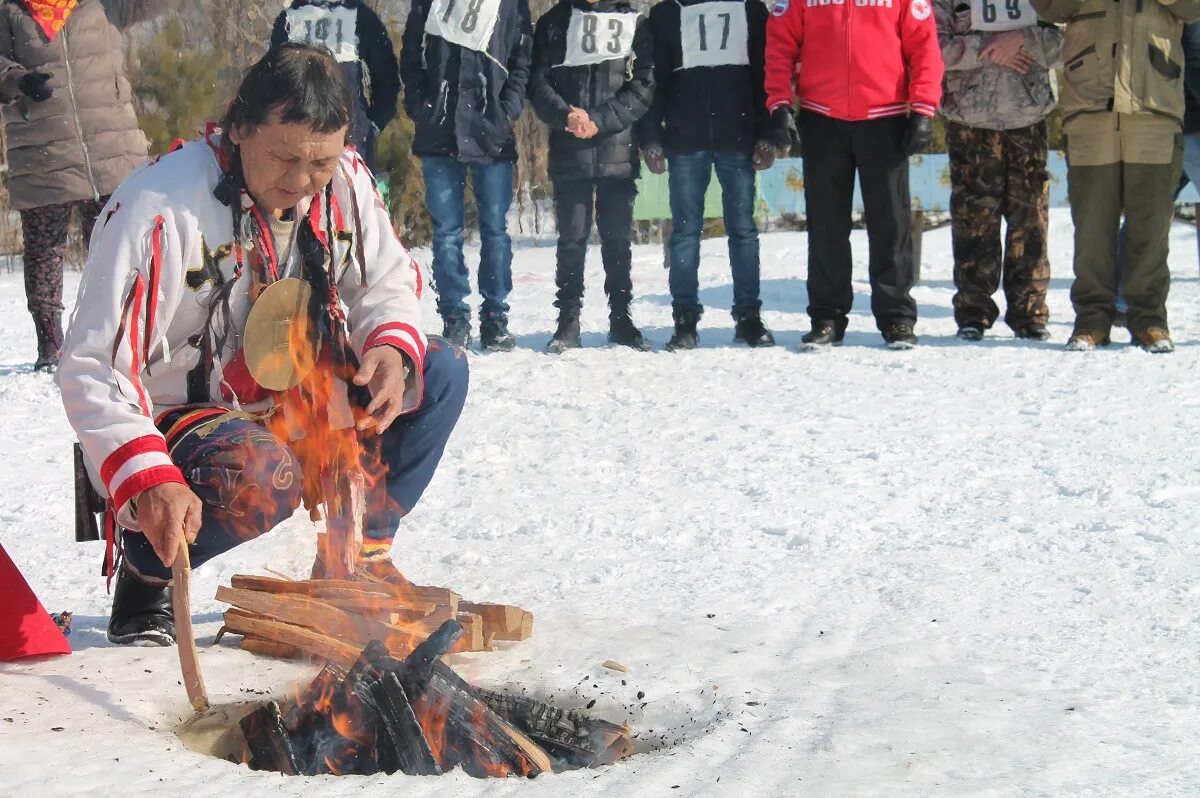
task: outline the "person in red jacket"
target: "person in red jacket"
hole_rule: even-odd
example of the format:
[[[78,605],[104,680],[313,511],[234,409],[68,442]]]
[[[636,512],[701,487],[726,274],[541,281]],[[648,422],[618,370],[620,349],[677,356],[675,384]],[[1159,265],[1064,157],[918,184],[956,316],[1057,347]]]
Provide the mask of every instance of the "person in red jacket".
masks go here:
[[[803,337],[805,349],[841,344],[853,298],[850,235],[855,173],[859,178],[870,245],[869,262],[873,315],[888,347],[905,350],[915,345],[916,304],[909,293],[914,279],[907,157],[928,145],[932,137],[932,120],[940,100],[944,69],[930,0],[775,0],[767,30],[765,87],[771,116],[772,139],[779,150],[802,147],[809,244],[808,287],[812,331]],[[793,117],[793,100],[799,104],[798,120]]]

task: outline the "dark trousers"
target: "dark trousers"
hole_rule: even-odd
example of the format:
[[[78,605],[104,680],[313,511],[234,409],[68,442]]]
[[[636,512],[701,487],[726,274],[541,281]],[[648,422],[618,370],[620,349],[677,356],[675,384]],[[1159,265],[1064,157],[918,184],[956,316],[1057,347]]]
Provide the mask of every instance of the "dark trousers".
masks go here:
[[[62,344],[61,315],[63,308],[63,259],[67,248],[69,223],[72,211],[77,205],[80,211],[84,241],[89,241],[96,220],[108,198],[42,206],[20,212],[24,244],[24,276],[28,310],[33,318],[38,341],[38,361],[57,361],[57,354]]]
[[[1049,180],[1047,169],[1047,123],[1043,121],[1029,127],[1003,131],[947,124],[946,135],[952,189],[951,209],[955,294],[953,301],[955,319],[960,327],[970,325],[990,329],[1000,314],[992,295],[1003,285],[1007,308],[1005,322],[1016,331],[1033,323],[1045,324],[1050,314],[1045,300],[1051,272],[1046,245],[1048,224]],[[1001,221],[1008,223],[1002,252]]]
[[[203,423],[169,442],[172,458],[203,504],[202,523],[196,542],[189,547],[193,567],[263,534],[289,518],[302,501],[301,467],[287,445],[246,414],[230,412]],[[387,476],[369,491],[364,534],[365,544],[385,545],[393,539],[402,518],[413,509],[433,477],[464,404],[468,386],[468,368],[464,352],[440,338],[430,338],[424,368],[424,393],[418,409],[396,421],[380,438],[380,457]],[[122,535],[126,561],[138,574],[162,580],[172,577],[143,535],[128,531]],[[180,422],[187,423],[184,415],[197,408],[184,408],[165,417],[160,424],[165,434]]]
[[[612,314],[626,313],[632,299],[632,282],[631,278],[633,207],[637,192],[635,179],[601,179],[557,181],[553,184],[558,234],[556,280],[558,290],[555,305],[563,313],[577,313],[582,306],[586,255],[592,225],[594,205],[596,223],[601,242],[601,255],[606,277],[604,287]]]
[[[832,321],[843,330],[853,303],[851,233],[855,174],[859,178],[869,243],[869,275],[872,292],[871,304],[878,328],[882,331],[899,322],[915,324],[918,309],[910,294],[914,279],[911,231],[908,162],[901,145],[908,121],[902,116],[868,121],[846,122],[803,111],[799,118],[804,149],[803,163],[809,248],[808,281],[809,315],[813,322]]]

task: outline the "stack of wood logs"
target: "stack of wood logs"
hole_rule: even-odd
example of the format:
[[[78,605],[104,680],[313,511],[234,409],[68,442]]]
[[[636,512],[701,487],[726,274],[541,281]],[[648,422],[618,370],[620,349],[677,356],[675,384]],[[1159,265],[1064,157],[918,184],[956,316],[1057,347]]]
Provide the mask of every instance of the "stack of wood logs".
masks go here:
[[[296,581],[255,576],[234,575],[230,587],[219,586],[216,599],[229,604],[221,631],[242,635],[241,648],[257,654],[287,658],[314,657],[349,669],[367,644],[375,639],[382,643],[392,657],[403,658],[447,620],[457,620],[464,632],[450,651],[454,653],[490,651],[495,641],[523,641],[532,635],[533,614],[517,607],[464,601],[447,588],[324,579]]]

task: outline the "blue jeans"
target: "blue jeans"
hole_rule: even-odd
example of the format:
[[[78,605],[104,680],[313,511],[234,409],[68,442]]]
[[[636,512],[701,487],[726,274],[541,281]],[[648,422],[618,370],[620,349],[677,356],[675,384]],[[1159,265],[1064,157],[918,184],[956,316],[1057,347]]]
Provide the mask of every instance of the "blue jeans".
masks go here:
[[[489,164],[466,164],[450,157],[425,157],[423,161],[426,201],[433,228],[433,274],[438,296],[436,308],[445,321],[470,319],[470,310],[465,301],[471,292],[469,274],[463,253],[466,177],[470,173],[479,220],[481,252],[478,280],[482,301],[481,318],[505,318],[510,306],[505,301],[512,288],[512,242],[507,230],[507,215],[512,199],[513,164],[505,162]]]
[[[674,313],[694,313],[698,316],[704,311],[698,297],[698,273],[700,258],[700,242],[704,218],[704,199],[714,166],[722,192],[729,257],[733,281],[733,313],[735,317],[748,313],[756,313],[760,307],[760,261],[758,233],[754,218],[756,187],[751,155],[702,151],[669,157],[669,187],[673,226],[669,244],[670,266],[669,282]]]
[[[188,548],[193,567],[265,533],[292,516],[302,500],[302,476],[299,464],[287,445],[246,415],[228,412],[177,433],[168,440],[172,458],[203,505],[201,527],[195,543]],[[424,365],[424,394],[419,408],[395,421],[377,441],[379,458],[387,475],[376,490],[368,490],[365,537],[369,541],[391,541],[403,517],[414,508],[433,476],[464,405],[468,386],[468,368],[465,353],[442,339],[430,338]],[[156,579],[171,579],[171,570],[164,567],[144,535],[129,531],[123,533],[124,558],[137,573]],[[169,414],[161,423],[164,431],[176,425],[192,407]]]

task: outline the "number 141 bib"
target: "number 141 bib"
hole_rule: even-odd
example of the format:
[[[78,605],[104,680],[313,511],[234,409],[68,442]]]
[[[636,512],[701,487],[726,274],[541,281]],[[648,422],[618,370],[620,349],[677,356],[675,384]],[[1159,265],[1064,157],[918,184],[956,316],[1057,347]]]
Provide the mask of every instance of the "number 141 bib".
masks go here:
[[[1037,25],[1038,17],[1029,0],[971,0],[971,13],[972,29],[976,31],[991,32],[1014,30]]]

